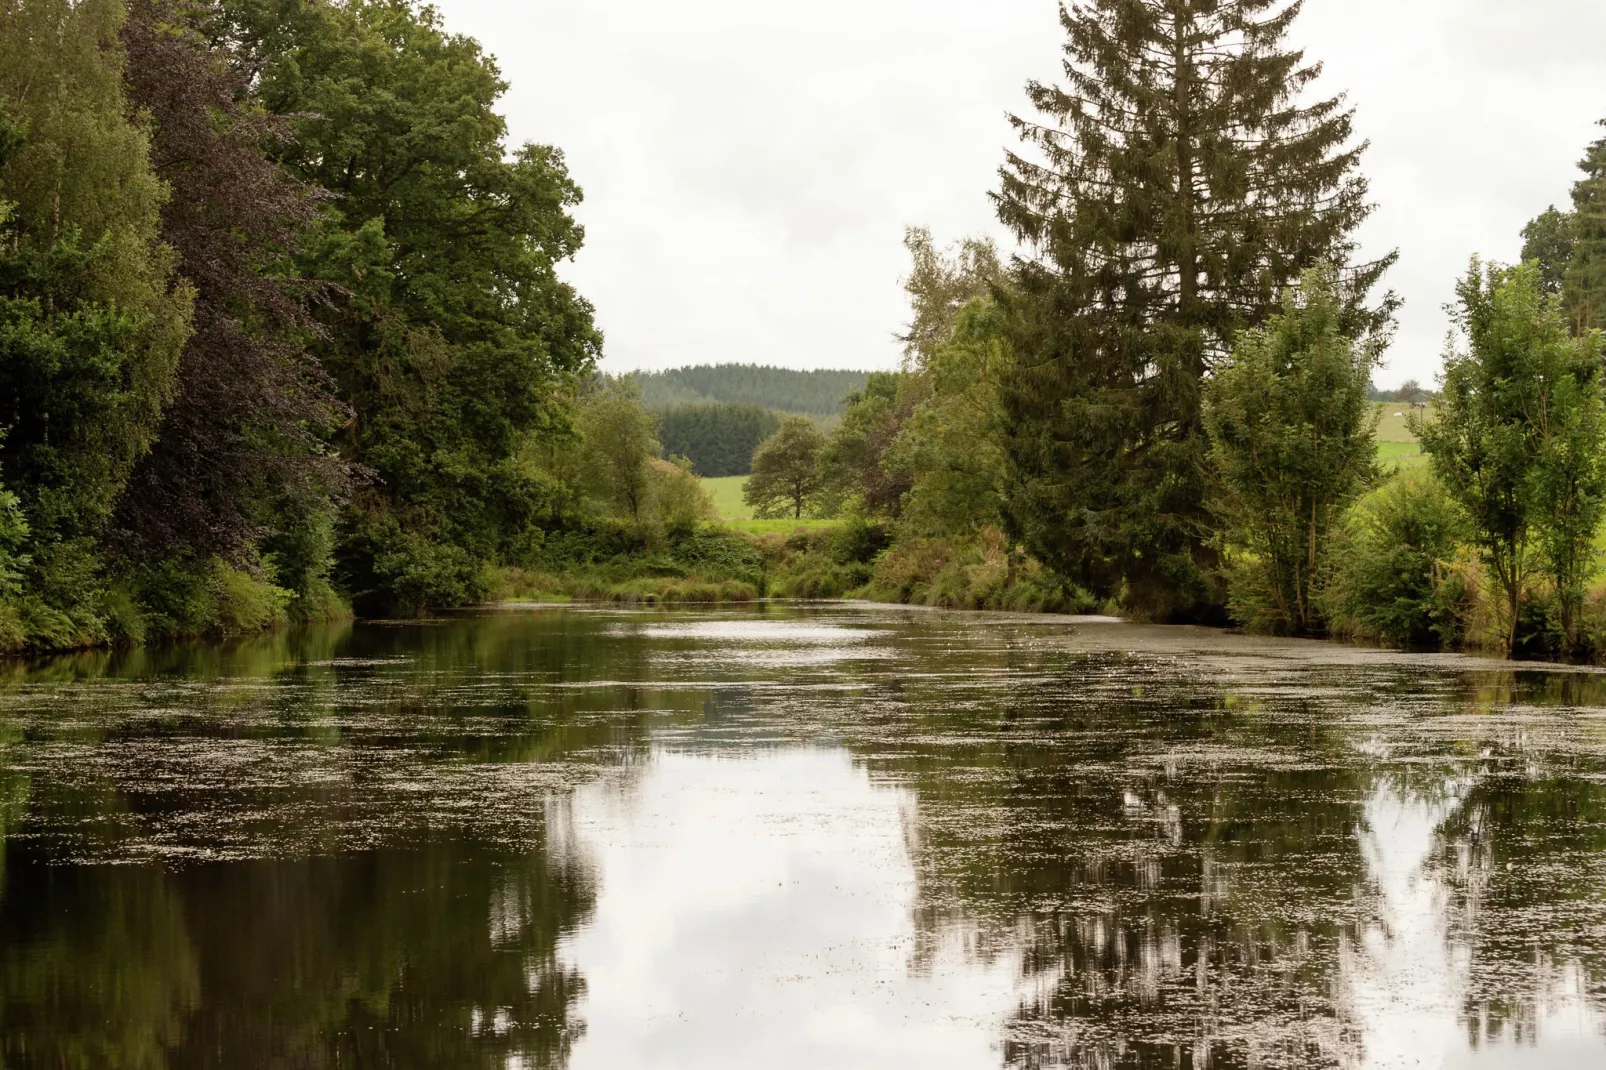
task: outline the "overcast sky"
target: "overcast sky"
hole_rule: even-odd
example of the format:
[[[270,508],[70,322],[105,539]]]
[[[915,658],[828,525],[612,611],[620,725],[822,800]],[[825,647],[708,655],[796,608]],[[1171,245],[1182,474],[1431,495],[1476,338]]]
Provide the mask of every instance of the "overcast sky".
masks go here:
[[[1061,36],[1050,0],[529,0],[438,0],[450,29],[477,36],[497,58],[512,87],[503,105],[515,138],[559,145],[586,194],[587,248],[566,273],[597,306],[611,372],[735,360],[803,367],[891,367],[899,357],[893,335],[904,322],[902,232],[908,224],[928,224],[940,240],[999,231],[986,196],[1011,137],[1005,113],[1022,108],[1025,80],[1057,76]],[[1383,383],[1436,374],[1448,324],[1442,308],[1472,253],[1510,260],[1520,253],[1520,226],[1550,203],[1565,203],[1579,159],[1606,113],[1606,4],[1596,0],[1308,0],[1296,41],[1326,64],[1325,89],[1348,94],[1372,148],[1364,163],[1379,210],[1362,235],[1369,252],[1399,248],[1403,258],[1388,283],[1407,300]]]

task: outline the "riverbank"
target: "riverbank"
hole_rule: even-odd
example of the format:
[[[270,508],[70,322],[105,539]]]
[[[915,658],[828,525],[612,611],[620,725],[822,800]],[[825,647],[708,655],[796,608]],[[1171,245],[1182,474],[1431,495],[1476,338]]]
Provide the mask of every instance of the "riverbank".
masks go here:
[[[752,534],[727,524],[709,525],[650,543],[624,529],[598,529],[549,537],[534,567],[501,569],[493,585],[496,599],[557,600],[664,605],[751,601],[764,598],[830,600],[847,598],[948,609],[1062,613],[1089,612],[1100,608],[1094,600],[1009,544],[1001,531],[985,529],[969,539],[911,539],[894,542],[887,527],[852,518],[830,523],[801,523],[787,531]]]
[[[674,532],[608,521],[544,532],[524,565],[487,568],[476,585],[477,603],[580,603],[649,606],[735,605],[766,600],[825,601],[848,600],[952,610],[1058,614],[1131,615],[1117,602],[1100,603],[1010,544],[1003,532],[990,527],[964,538],[895,538],[888,526],[853,517],[831,521],[771,522],[783,530],[749,531],[732,522],[702,523]],[[311,600],[250,573],[215,562],[202,568],[144,576],[138,589],[123,581],[108,588],[95,628],[79,622],[32,619],[25,629],[0,630],[8,654],[36,655],[236,638],[284,630],[297,625],[349,621],[359,616],[333,586]],[[1352,615],[1334,629],[1332,639],[1343,644],[1503,656],[1499,616],[1476,560],[1464,553],[1429,568],[1432,584],[1419,594],[1434,630],[1402,642]],[[1606,645],[1606,585],[1587,599],[1583,632],[1592,640],[1583,656],[1564,657],[1542,591],[1527,600],[1514,661],[1600,664]],[[46,638],[22,643],[24,633]]]

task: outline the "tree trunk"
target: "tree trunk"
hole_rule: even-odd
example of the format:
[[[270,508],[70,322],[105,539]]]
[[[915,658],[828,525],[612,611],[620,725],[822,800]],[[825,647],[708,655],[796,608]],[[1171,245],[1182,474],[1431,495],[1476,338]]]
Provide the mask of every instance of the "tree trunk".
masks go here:
[[[1507,589],[1507,597],[1509,618],[1508,622],[1507,649],[1508,657],[1514,651],[1518,637],[1518,615],[1520,608],[1520,574],[1517,562],[1520,551],[1520,544],[1508,548],[1508,558],[1503,581]]]

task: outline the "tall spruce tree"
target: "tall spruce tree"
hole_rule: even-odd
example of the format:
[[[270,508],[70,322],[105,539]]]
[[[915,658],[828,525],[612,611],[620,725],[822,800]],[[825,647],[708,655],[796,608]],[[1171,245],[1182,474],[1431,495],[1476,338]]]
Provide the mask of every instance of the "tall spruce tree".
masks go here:
[[[1005,295],[1017,359],[1001,390],[1013,476],[1010,516],[1015,533],[1042,559],[1102,596],[1124,592],[1133,607],[1165,619],[1203,618],[1217,614],[1222,601],[1205,492],[1207,439],[1201,416],[1202,381],[1242,331],[1262,324],[1276,309],[1281,291],[1312,266],[1338,265],[1346,294],[1344,330],[1353,336],[1384,327],[1395,304],[1391,297],[1370,308],[1366,297],[1394,258],[1353,265],[1353,232],[1371,211],[1350,112],[1341,99],[1305,100],[1321,69],[1283,43],[1302,5],[1284,0],[1083,0],[1060,11],[1066,38],[1063,86],[1029,83],[1028,95],[1040,117],[1013,121],[1028,150],[1009,154],[995,200],[1001,218],[1036,254],[1016,262],[1018,291]]]
[[[1585,175],[1573,189],[1572,240],[1571,257],[1567,265],[1562,289],[1564,305],[1573,320],[1574,333],[1581,336],[1594,329],[1606,329],[1606,137],[1593,142],[1579,166]]]

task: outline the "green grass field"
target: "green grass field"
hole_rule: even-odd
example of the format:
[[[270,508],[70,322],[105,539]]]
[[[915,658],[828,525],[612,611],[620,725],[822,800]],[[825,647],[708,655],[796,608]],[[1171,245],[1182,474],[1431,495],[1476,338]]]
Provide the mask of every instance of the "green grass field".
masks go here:
[[[791,519],[754,519],[752,508],[745,503],[742,494],[747,476],[704,478],[703,484],[713,498],[719,518],[728,525],[752,535],[760,535],[776,533],[786,534],[800,529],[836,527],[840,522],[836,520],[804,519],[800,521]]]
[[[1375,403],[1380,415],[1376,438],[1379,445],[1378,460],[1383,467],[1394,466],[1403,470],[1424,466],[1428,462],[1407,423],[1412,410],[1408,404],[1392,402]]]
[[[743,475],[717,478],[703,478],[702,483],[713,498],[719,517],[724,520],[751,520],[753,515],[751,509],[743,500],[742,494],[747,478]]]

